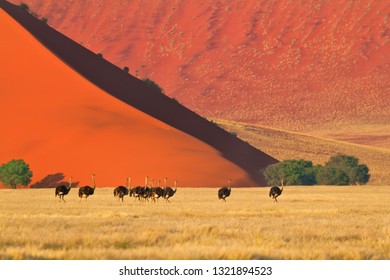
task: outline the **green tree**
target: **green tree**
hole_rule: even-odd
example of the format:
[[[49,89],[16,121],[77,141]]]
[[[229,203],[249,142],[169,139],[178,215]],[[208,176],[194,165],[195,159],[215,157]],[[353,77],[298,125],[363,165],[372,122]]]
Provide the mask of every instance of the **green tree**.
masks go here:
[[[163,93],[164,92],[162,88],[155,82],[152,80],[148,78],[146,78],[142,80],[148,84],[148,85],[157,90],[161,93]]]
[[[268,166],[267,167],[264,171],[263,174],[266,180],[269,185],[278,185],[282,178],[283,179],[284,178],[284,174],[283,172],[281,163],[275,163],[277,164],[272,164]]]
[[[355,177],[350,178],[350,179],[354,184],[365,185],[369,180],[371,175],[369,173],[369,169],[367,165],[365,164],[359,164],[356,168],[356,172]]]
[[[25,163],[21,158],[17,160],[13,160],[0,166],[0,180],[5,186],[9,186],[14,189],[19,185],[27,186],[31,182],[32,172],[29,167],[29,165]]]
[[[285,180],[286,185],[312,185],[316,184],[315,168],[311,161],[301,160],[287,160],[268,166],[263,173],[269,185],[280,185],[281,180]]]
[[[346,184],[354,185],[358,184],[363,185],[369,181],[370,177],[368,166],[364,164],[359,164],[359,159],[353,156],[338,154],[338,155],[331,157],[329,161],[325,165],[325,167],[338,169],[346,174],[348,178],[348,183]],[[343,180],[337,184],[341,183],[345,184],[345,179],[341,179]]]
[[[26,11],[27,12],[29,12],[29,6],[26,4],[22,2],[23,3],[20,3],[19,7]]]
[[[348,185],[349,183],[349,178],[348,176],[343,170],[329,166],[321,166],[321,167],[317,169],[316,176],[317,183],[320,185]]]

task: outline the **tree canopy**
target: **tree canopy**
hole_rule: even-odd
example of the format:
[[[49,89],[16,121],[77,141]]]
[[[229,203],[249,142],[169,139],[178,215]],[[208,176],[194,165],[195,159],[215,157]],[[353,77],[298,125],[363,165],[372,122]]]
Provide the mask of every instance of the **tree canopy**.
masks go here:
[[[264,172],[264,175],[267,181],[271,185],[278,185],[283,179],[287,185],[313,185],[316,183],[315,174],[315,170],[311,161],[301,160],[287,160],[285,161],[268,166]]]
[[[353,156],[339,154],[330,158],[328,162],[326,162],[324,166],[320,165],[313,166],[312,161],[300,160],[286,160],[279,163],[268,166],[263,173],[269,185],[277,185],[283,178],[287,185],[313,185],[317,184],[322,185],[365,185],[370,179],[369,169],[366,164],[359,164],[359,159]]]
[[[334,182],[335,185],[364,185],[369,181],[370,177],[369,170],[366,164],[359,164],[359,160],[357,157],[339,154],[338,155],[331,157],[324,167],[320,168],[319,173],[318,184],[324,184],[329,181]]]
[[[146,78],[142,80],[148,84],[148,85],[157,90],[161,93],[163,93],[164,92],[162,88],[155,82],[152,80],[148,78]]]
[[[25,163],[23,159],[12,160],[7,163],[0,165],[0,180],[5,186],[9,186],[15,190],[19,185],[26,186],[31,182],[32,172],[29,167],[29,165]]]

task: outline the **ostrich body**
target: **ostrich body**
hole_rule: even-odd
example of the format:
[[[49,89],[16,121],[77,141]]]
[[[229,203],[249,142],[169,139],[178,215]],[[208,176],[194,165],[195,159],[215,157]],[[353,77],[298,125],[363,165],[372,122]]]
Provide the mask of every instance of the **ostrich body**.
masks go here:
[[[71,185],[72,177],[70,177],[69,182],[69,187],[64,186],[66,185],[61,185],[57,187],[56,186],[55,193],[55,197],[58,196],[61,203],[61,200],[65,202],[66,203],[65,199],[64,201],[64,196],[68,194],[71,188]]]
[[[138,199],[140,202],[142,198],[145,198],[147,185],[148,181],[148,176],[146,176],[145,179],[145,183],[144,187],[140,186],[136,186],[136,187],[130,189],[129,195],[134,197],[135,199],[139,198]]]
[[[132,197],[133,196],[136,200],[138,197],[139,202],[144,195],[144,188],[140,186],[136,186],[136,187],[130,189],[129,195]]]
[[[157,187],[153,189],[152,196],[152,197],[154,201],[159,198],[163,196],[164,194],[164,189],[160,187],[160,180],[158,181],[158,185]]]
[[[128,188],[129,184],[129,180],[131,180],[131,178],[129,176],[126,180],[126,187],[122,186],[119,186],[114,189],[113,194],[114,192],[114,197],[118,197],[118,200],[122,200],[123,203],[123,200],[124,196],[129,194],[129,190]]]
[[[231,192],[231,179],[229,179],[228,182],[228,186],[223,187],[218,190],[218,198],[222,200],[222,202],[226,202],[226,198],[230,196]]]
[[[269,194],[269,197],[272,197],[274,200],[274,202],[278,202],[277,199],[277,197],[281,195],[283,190],[283,186],[282,188],[279,188],[278,186],[275,186],[271,187]]]
[[[92,174],[92,178],[93,186],[94,187],[86,186],[79,188],[79,192],[78,194],[80,198],[80,202],[81,200],[84,196],[87,201],[88,196],[93,195],[96,187],[95,180],[94,181],[95,174]]]
[[[176,179],[174,182],[174,186],[175,190],[174,190],[170,187],[166,185],[166,182],[167,178],[164,178],[164,182],[165,186],[163,190],[163,198],[167,200],[165,201],[170,203],[169,198],[173,196],[176,193],[177,189],[177,183]]]
[[[152,180],[152,183],[151,188],[150,188],[148,197],[150,197],[152,201],[152,202],[156,202],[156,200],[162,196],[163,196],[164,191],[160,186],[160,180],[158,180],[158,186],[156,187],[154,187],[154,180]]]
[[[274,200],[274,202],[278,202],[276,198],[282,194],[284,185],[286,180],[284,179],[282,179],[281,182],[282,188],[280,188],[277,186],[275,186],[271,187],[269,194],[269,197],[272,197]]]

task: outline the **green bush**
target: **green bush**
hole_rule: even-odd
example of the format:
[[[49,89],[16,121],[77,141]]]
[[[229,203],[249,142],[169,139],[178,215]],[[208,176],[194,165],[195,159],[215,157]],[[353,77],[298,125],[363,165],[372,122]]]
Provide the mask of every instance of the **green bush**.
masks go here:
[[[316,178],[315,176],[316,170],[311,161],[299,160],[286,160],[279,163],[273,164],[268,166],[263,173],[269,185],[279,185],[282,179],[284,180],[286,185],[314,185],[316,182]]]
[[[349,178],[347,174],[342,170],[333,167],[325,166],[326,167],[322,166],[317,170],[316,178],[319,185],[349,185]]]
[[[21,159],[13,160],[0,166],[0,180],[5,186],[9,186],[14,189],[19,185],[27,186],[31,181],[32,173],[30,169],[28,164],[27,164]]]
[[[279,163],[268,166],[263,173],[269,185],[277,185],[283,179],[285,179],[287,185],[313,185],[317,184],[322,185],[364,185],[370,180],[369,168],[364,164],[359,164],[359,159],[353,156],[343,155],[332,156],[324,166],[313,166],[312,161],[298,160],[286,160]]]
[[[339,180],[334,184],[339,185],[358,185],[356,184],[362,185],[366,184],[370,178],[369,170],[366,164],[359,164],[359,159],[353,156],[339,154],[330,158],[330,160],[325,164],[324,169],[331,169],[333,168],[340,171],[340,172],[344,172],[348,178],[347,182],[344,177],[340,175]],[[324,173],[329,175],[328,176],[332,177],[332,172],[329,171]],[[326,181],[332,178],[322,178],[320,179]],[[336,179],[332,179],[333,181]]]
[[[26,4],[22,2],[23,3],[20,3],[19,7],[26,11],[27,12],[29,12],[29,6]]]
[[[157,90],[161,93],[163,93],[163,89],[155,82],[152,80],[148,78],[146,78],[142,80],[146,83],[151,87]]]

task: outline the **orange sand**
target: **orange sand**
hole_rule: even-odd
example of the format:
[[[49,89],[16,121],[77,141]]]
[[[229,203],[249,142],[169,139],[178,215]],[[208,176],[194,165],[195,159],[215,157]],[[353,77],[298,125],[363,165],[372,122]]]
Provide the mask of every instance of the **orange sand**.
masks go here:
[[[213,148],[197,139],[153,118],[114,98],[79,75],[50,52],[16,22],[2,10],[0,10],[0,37],[3,41],[0,45],[1,76],[0,91],[0,112],[2,120],[0,143],[0,164],[13,159],[23,158],[29,165],[33,172],[33,184],[52,174],[63,173],[65,181],[71,175],[79,185],[91,184],[90,175],[95,172],[97,187],[114,186],[125,183],[126,176],[132,176],[133,185],[143,184],[145,175],[158,181],[167,176],[170,184],[177,178],[179,186],[191,186],[208,187],[226,184],[228,178],[233,178],[233,186],[246,186],[254,184],[245,171],[225,159]]]

